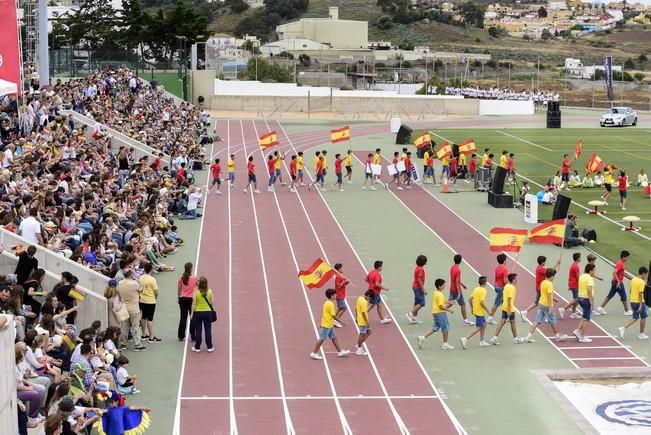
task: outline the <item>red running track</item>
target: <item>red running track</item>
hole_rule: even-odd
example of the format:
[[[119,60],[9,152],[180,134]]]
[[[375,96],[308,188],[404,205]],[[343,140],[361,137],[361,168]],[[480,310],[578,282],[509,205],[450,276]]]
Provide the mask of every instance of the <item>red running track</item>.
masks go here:
[[[393,195],[427,227],[438,236],[444,235],[444,241],[454,253],[461,253],[466,263],[479,273],[492,278],[496,263],[493,255],[488,254],[488,242],[485,236],[446,206],[436,197],[421,185],[414,185],[414,189],[397,192]],[[553,338],[553,333],[548,325],[539,328],[552,345],[577,368],[644,367],[648,367],[647,363],[596,323],[590,322],[586,335],[594,338],[593,343],[578,343],[572,333],[578,324],[577,320],[567,318],[558,322],[557,327],[560,332],[567,334],[571,338],[557,343]],[[535,299],[535,276],[519,263],[513,270],[518,274],[518,305],[525,306]],[[368,152],[354,152],[359,161],[365,161]],[[556,287],[562,289],[562,280],[558,277]],[[524,329],[523,324],[518,326],[522,335]],[[562,299],[562,295],[557,290],[557,294]],[[390,163],[385,159],[385,164]],[[526,324],[527,330],[530,324]]]

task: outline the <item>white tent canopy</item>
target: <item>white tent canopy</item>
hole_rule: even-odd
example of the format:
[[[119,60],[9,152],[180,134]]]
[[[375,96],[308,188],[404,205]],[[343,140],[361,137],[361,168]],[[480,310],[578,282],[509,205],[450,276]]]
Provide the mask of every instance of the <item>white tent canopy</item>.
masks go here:
[[[14,83],[4,80],[0,79],[0,96],[3,96],[9,94],[16,94],[17,92],[17,85]]]

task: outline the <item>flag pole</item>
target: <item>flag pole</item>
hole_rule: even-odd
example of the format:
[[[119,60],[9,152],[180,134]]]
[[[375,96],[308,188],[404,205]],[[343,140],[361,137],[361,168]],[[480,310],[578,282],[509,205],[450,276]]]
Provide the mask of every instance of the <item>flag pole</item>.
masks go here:
[[[519,258],[519,257],[521,250],[519,250],[516,254],[514,261],[514,264],[512,268],[512,273],[519,263],[518,264]]]

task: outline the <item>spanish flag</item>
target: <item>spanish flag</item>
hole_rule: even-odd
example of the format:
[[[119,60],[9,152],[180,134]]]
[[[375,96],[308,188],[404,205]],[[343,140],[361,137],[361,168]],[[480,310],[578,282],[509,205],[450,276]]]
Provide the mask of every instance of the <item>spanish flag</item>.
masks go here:
[[[529,236],[529,241],[532,243],[547,244],[563,244],[565,233],[565,219],[557,219],[537,226],[530,231]]]
[[[470,139],[458,145],[460,154],[469,154],[476,153],[477,149],[476,142],[472,139]]]
[[[581,155],[583,143],[584,143],[583,138],[579,138],[577,142],[575,147],[575,151],[574,155],[575,159],[578,159]]]
[[[595,153],[592,153],[591,157],[590,157],[586,163],[586,171],[589,173],[593,173],[598,171],[603,167],[604,163],[602,159]]]
[[[417,148],[423,148],[428,146],[431,145],[431,140],[430,135],[428,131],[425,131],[414,139],[414,144],[415,144]]]
[[[332,143],[336,143],[344,141],[349,141],[351,136],[350,133],[350,126],[345,126],[339,129],[331,130],[331,141]]]
[[[309,288],[320,288],[335,274],[335,270],[327,263],[323,260],[319,258],[305,271],[299,271],[298,276],[302,283]]]
[[[64,334],[62,339],[65,346],[71,351],[75,350],[76,344],[72,338],[67,334]]]
[[[74,289],[71,289],[68,294],[71,298],[75,299],[80,302],[83,302],[85,299],[85,295],[82,293]]]
[[[439,147],[436,151],[437,158],[440,160],[451,155],[452,153],[452,148],[450,144],[449,143],[445,143]]]
[[[265,134],[259,138],[259,144],[263,151],[269,147],[274,146],[279,144],[276,131],[269,131],[271,132]]]
[[[500,228],[491,228],[489,235],[490,251],[501,252],[507,251],[512,252],[519,252],[524,244],[527,237],[527,229]]]

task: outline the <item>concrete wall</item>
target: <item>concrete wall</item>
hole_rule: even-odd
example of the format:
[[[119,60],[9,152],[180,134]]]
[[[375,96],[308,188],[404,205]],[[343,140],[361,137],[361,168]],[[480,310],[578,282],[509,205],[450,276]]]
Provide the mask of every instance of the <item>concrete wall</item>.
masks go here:
[[[535,110],[533,101],[521,101],[499,100],[479,100],[479,115],[533,115]]]
[[[214,92],[216,75],[216,71],[212,70],[191,70],[189,72],[191,76],[191,86],[189,98],[192,103],[197,107],[201,107],[198,101],[198,97],[203,96],[205,100],[204,105],[205,107],[208,101]]]
[[[2,373],[2,381],[0,381],[0,433],[11,435],[16,434],[18,425],[17,420],[17,403],[15,377],[15,349],[14,345],[15,337],[15,328],[12,327],[14,317],[8,316],[12,319],[9,326],[0,331],[0,373]]]

